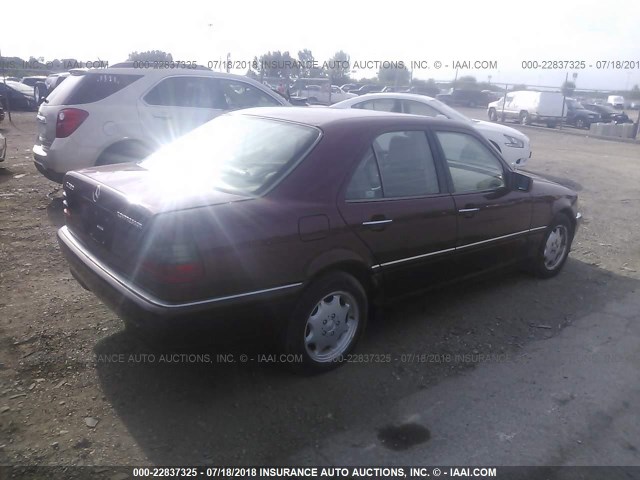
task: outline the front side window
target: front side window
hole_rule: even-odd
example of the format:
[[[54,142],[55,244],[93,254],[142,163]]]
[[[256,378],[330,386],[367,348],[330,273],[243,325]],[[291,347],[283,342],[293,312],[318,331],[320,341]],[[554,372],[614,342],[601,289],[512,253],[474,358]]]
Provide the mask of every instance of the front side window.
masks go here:
[[[436,134],[447,162],[453,183],[455,193],[462,193],[475,192],[498,189],[505,186],[503,166],[489,149],[473,136],[468,134],[455,132],[437,132]]]
[[[281,106],[277,100],[250,84],[239,81],[219,79],[220,87],[227,103],[228,109],[233,110],[255,107],[272,106]]]
[[[347,189],[347,200],[363,200],[379,198],[401,198],[430,195],[440,193],[435,165],[425,133],[421,131],[401,131],[385,133],[377,137],[354,173]]]
[[[374,100],[370,100],[356,104],[353,108],[357,108],[362,109],[378,111],[391,112],[401,113],[401,107],[398,100],[392,99],[378,99]]]

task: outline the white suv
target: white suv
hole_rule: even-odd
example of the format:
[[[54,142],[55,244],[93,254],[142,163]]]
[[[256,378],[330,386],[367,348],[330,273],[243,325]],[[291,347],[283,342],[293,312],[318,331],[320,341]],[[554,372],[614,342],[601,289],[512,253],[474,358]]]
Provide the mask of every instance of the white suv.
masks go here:
[[[123,63],[109,68],[74,72],[44,100],[38,111],[38,136],[33,149],[35,167],[48,178],[59,183],[67,171],[99,165],[135,161],[143,158],[164,144],[227,111],[251,107],[289,105],[285,99],[257,82],[245,77],[211,71],[202,67],[185,69],[133,68],[133,63]]]

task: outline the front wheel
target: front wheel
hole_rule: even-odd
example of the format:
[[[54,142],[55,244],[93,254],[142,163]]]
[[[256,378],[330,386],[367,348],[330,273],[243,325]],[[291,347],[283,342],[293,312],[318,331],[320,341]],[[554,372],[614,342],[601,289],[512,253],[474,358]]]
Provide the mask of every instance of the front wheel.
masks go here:
[[[297,355],[302,359],[302,363],[296,363],[295,367],[308,373],[320,373],[336,368],[353,348],[361,335],[367,323],[368,305],[366,293],[359,281],[347,273],[335,272],[320,278],[311,284],[302,295],[293,311],[286,330],[285,339],[285,349],[287,353]]]
[[[589,129],[590,126],[589,123],[582,119],[577,119],[576,122],[576,127],[580,129],[585,129],[583,128]]]
[[[549,278],[558,274],[567,260],[573,238],[573,227],[568,217],[560,213],[548,228],[532,263],[532,269],[534,274],[543,278]]]
[[[498,116],[496,110],[493,108],[492,107],[489,111],[489,118],[491,122],[497,122],[498,118]]]
[[[530,125],[531,121],[531,119],[529,113],[525,111],[522,111],[519,116],[520,124],[523,125]]]

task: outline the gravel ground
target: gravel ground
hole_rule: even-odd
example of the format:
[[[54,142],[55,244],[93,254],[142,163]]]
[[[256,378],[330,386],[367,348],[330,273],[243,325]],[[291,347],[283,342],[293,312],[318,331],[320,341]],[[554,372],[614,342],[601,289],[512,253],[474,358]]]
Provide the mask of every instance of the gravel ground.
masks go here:
[[[125,331],[120,320],[73,280],[60,254],[55,237],[56,229],[63,224],[60,187],[37,174],[30,155],[35,131],[35,113],[15,113],[12,126],[6,119],[0,126],[10,145],[6,160],[0,170],[0,465],[277,464],[296,459],[296,452],[314,448],[328,437],[369,424],[371,418],[382,419],[393,405],[416,392],[429,391],[445,379],[478,367],[478,354],[500,359],[515,356],[527,345],[557,336],[569,325],[603,305],[633,292],[640,277],[638,208],[640,201],[640,145],[606,141],[527,128],[534,154],[526,169],[549,177],[578,190],[585,220],[563,274],[546,282],[515,272],[453,287],[389,308],[380,320],[373,322],[357,352],[365,354],[390,354],[391,362],[373,361],[349,364],[334,372],[313,379],[293,376],[276,364],[254,361],[229,365],[216,360],[217,353],[247,353],[254,359],[268,348],[257,338],[215,342],[177,351],[153,350]],[[411,354],[470,355],[466,361],[445,362],[408,360]]]

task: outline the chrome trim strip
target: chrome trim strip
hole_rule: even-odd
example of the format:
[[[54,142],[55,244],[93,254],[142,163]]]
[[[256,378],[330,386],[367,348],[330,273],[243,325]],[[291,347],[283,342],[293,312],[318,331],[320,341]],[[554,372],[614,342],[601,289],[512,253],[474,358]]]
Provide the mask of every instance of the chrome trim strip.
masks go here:
[[[480,210],[479,208],[469,208],[465,209],[461,209],[457,211],[460,213],[463,213],[476,212]]]
[[[523,231],[517,232],[481,241],[463,245],[456,247],[456,250],[463,249],[492,242],[528,233],[531,231],[529,230],[525,230]]]
[[[368,226],[371,225],[376,225],[392,223],[394,221],[391,219],[385,219],[387,220],[371,221],[362,222],[362,225]]]
[[[68,227],[64,226],[59,230],[59,234],[68,242],[68,247],[72,248],[75,253],[79,253],[83,255],[105,275],[110,277],[117,281],[121,286],[139,297],[155,306],[170,309],[184,308],[221,302],[249,296],[259,295],[272,292],[301,286],[303,282],[298,282],[291,284],[259,290],[237,294],[184,303],[167,303],[132,285],[120,275],[104,265],[94,256],[81,247],[69,231]]]
[[[428,257],[459,250],[504,239],[533,232],[547,228],[547,226],[539,226],[541,227],[536,227],[526,230],[481,241],[456,247],[433,252],[416,256],[401,259],[383,263],[371,266],[371,269],[375,269],[391,265]]]
[[[378,267],[382,267],[403,262],[414,260],[416,259],[428,257],[444,253],[450,252],[456,250],[456,248],[450,248],[448,249],[442,250],[416,256],[402,259],[379,264]]]

